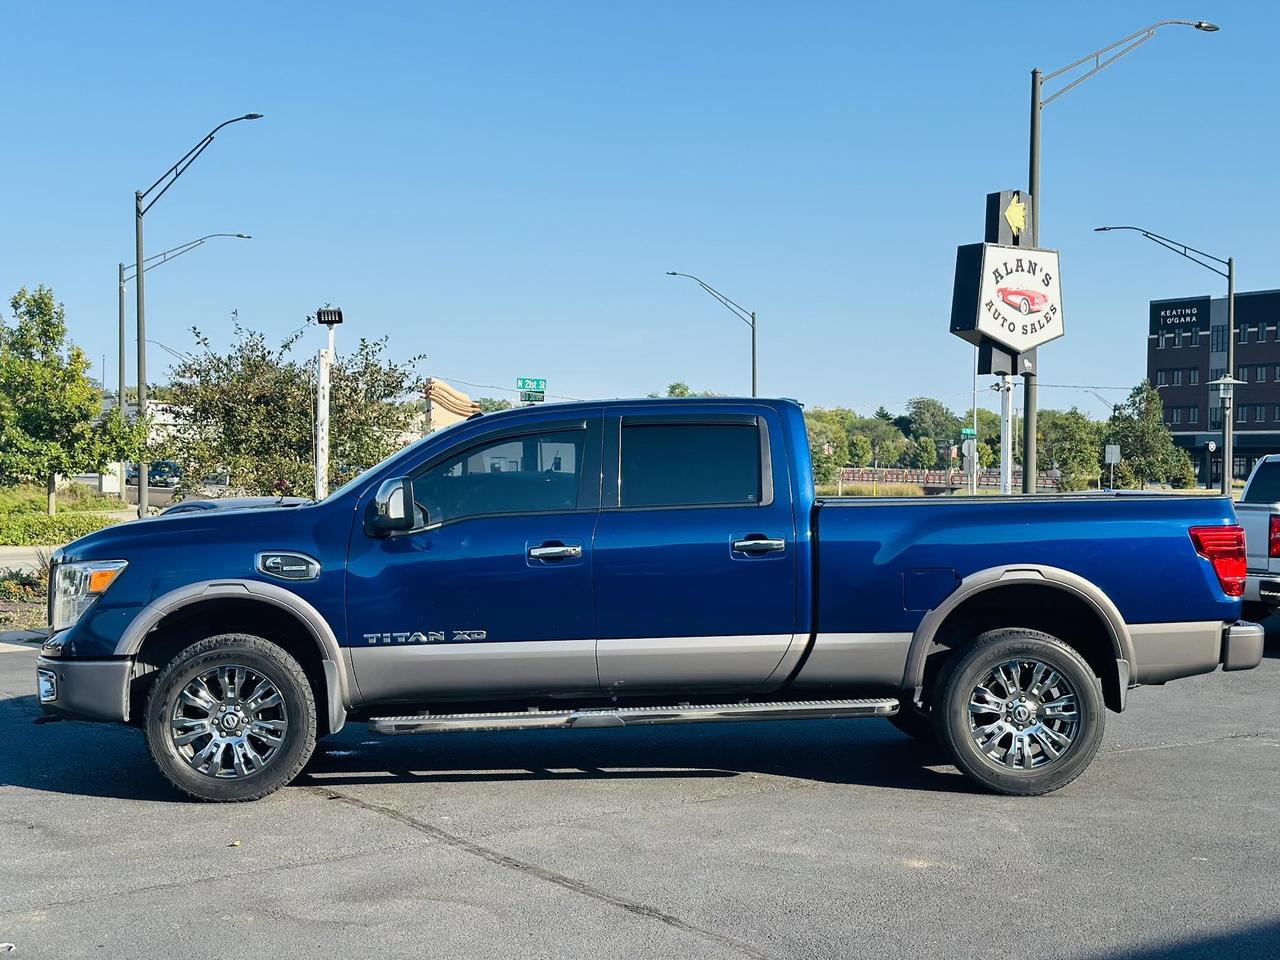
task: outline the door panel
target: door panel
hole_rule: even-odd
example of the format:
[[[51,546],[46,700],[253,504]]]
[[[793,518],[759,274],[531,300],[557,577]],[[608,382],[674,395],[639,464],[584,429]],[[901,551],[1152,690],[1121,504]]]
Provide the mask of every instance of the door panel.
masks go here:
[[[597,657],[601,683],[605,691],[632,692],[678,688],[752,688],[766,684],[794,639],[796,627],[795,527],[788,486],[771,481],[786,465],[770,451],[767,423],[757,416],[740,414],[672,421],[628,416],[606,434],[619,437],[619,451],[606,450],[606,464],[617,464],[617,498],[602,511],[594,545],[598,632]],[[704,501],[696,504],[672,503],[680,499]],[[613,491],[606,468],[605,490]]]
[[[599,688],[594,656],[593,537],[598,518],[600,429],[598,416],[578,425],[511,436],[496,434],[430,462],[412,478],[416,506],[425,513],[425,528],[378,540],[357,529],[353,536],[348,567],[348,633],[355,677],[364,700],[414,700],[597,693]]]

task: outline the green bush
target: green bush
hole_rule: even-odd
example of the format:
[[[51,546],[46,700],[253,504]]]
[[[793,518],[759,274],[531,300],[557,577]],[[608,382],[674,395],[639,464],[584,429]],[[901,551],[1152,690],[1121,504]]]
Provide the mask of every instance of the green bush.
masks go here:
[[[36,573],[11,570],[0,571],[0,601],[23,602],[40,602],[45,600],[47,591],[47,579]]]
[[[117,522],[112,518],[97,514],[79,513],[58,514],[52,517],[36,513],[10,513],[0,515],[0,546],[32,546],[64,544]]]
[[[57,491],[57,509],[75,512],[92,511],[116,511],[128,508],[118,498],[98,493],[87,485],[74,483]],[[17,486],[0,488],[0,516],[15,513],[44,513],[47,509],[47,491],[37,484],[23,484]]]

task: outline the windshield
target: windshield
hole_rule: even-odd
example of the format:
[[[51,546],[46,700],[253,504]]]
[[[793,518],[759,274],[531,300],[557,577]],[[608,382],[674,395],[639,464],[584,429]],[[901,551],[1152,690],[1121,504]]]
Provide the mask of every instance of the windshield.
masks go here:
[[[427,441],[438,437],[453,430],[468,420],[462,420],[427,435],[394,452],[382,460],[353,477],[332,491],[322,502],[334,499],[349,492],[356,487],[362,484],[371,476],[393,460],[415,449]]]

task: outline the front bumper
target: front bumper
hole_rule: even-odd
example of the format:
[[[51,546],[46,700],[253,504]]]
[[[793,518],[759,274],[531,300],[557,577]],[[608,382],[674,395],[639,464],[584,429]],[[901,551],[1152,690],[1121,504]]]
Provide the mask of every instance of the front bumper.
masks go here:
[[[133,661],[127,658],[83,660],[42,657],[37,658],[37,695],[44,712],[62,717],[81,720],[126,722],[129,718],[129,688],[133,673]]]
[[[1265,637],[1265,630],[1260,624],[1241,621],[1226,627],[1223,632],[1221,651],[1221,661],[1224,671],[1246,670],[1256,668],[1262,661]]]

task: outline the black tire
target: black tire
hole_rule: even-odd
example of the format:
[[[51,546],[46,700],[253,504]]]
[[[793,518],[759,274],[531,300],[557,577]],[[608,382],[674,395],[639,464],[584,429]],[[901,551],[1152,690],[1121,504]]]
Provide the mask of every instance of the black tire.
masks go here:
[[[952,657],[941,674],[934,713],[939,740],[961,772],[987,790],[1008,795],[1033,796],[1056,791],[1078,777],[1090,765],[1102,741],[1105,723],[1105,706],[1100,681],[1078,652],[1049,634],[1021,627],[984,632],[967,648]],[[1013,749],[1015,727],[1008,723],[999,743],[1010,743],[1006,758],[1013,753],[1015,766],[998,763],[981,750],[970,727],[970,704],[978,685],[990,672],[1010,661],[1034,661],[1059,672],[1076,699],[1075,727],[1068,746],[1054,757],[1042,745],[1049,740],[1044,733],[1031,742],[1032,723],[1027,725],[1028,733],[1023,742],[1033,744],[1019,752]],[[1015,765],[1020,756],[1025,766]]]
[[[317,720],[315,703],[310,683],[298,662],[282,648],[260,637],[243,634],[222,634],[202,640],[184,649],[161,670],[150,691],[145,709],[145,734],[150,754],[163,775],[179,790],[193,798],[213,802],[234,802],[254,800],[267,796],[293,780],[311,757],[316,741]],[[180,696],[188,685],[214,668],[241,666],[273,684],[281,700],[276,716],[284,716],[288,721],[278,745],[258,769],[224,779],[194,768],[174,740],[170,724]]]
[[[904,703],[900,708],[897,714],[889,718],[890,723],[899,731],[924,745],[936,748],[940,745],[932,715],[926,712],[922,712],[910,703]]]

